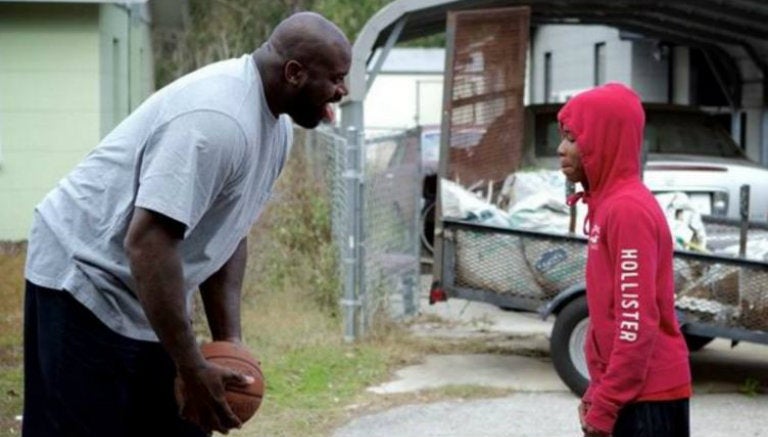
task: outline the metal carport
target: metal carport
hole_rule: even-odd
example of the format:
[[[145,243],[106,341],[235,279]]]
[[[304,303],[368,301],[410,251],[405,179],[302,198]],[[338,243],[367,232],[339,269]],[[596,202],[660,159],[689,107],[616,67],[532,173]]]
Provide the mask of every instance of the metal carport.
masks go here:
[[[665,42],[690,46],[703,50],[717,62],[722,72],[721,85],[731,104],[733,110],[748,109],[752,120],[753,137],[758,139],[763,164],[768,163],[768,46],[768,3],[762,0],[477,0],[396,0],[383,8],[367,22],[354,43],[352,65],[349,77],[350,94],[342,104],[342,123],[345,128],[354,127],[363,132],[363,103],[368,89],[390,49],[395,43],[443,32],[445,28],[447,11],[528,5],[531,9],[531,26],[546,24],[602,24]],[[376,57],[376,65],[368,65],[376,48],[382,48],[382,56]]]

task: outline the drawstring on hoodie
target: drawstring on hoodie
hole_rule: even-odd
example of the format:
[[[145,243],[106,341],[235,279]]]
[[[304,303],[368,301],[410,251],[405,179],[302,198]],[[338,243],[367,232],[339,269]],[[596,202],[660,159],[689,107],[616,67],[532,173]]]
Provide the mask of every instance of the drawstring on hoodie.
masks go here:
[[[582,230],[585,235],[589,235],[590,224],[593,213],[593,208],[589,208],[589,202],[591,197],[589,192],[584,191],[580,191],[568,196],[566,202],[569,207],[575,206],[580,200],[584,202],[588,207],[588,212],[583,223],[583,227]]]

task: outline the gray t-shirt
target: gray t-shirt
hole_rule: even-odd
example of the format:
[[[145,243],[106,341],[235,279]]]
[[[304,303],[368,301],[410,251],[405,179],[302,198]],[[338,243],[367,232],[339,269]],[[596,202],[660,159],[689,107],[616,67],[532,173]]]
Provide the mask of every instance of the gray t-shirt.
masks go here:
[[[186,233],[180,247],[188,303],[199,285],[224,265],[258,217],[285,162],[292,139],[291,123],[286,115],[276,119],[267,106],[261,79],[251,55],[216,63],[181,78],[154,94],[118,126],[69,174],[36,207],[29,239],[26,279],[40,286],[68,291],[111,329],[131,339],[158,341],[135,295],[136,284],[131,274],[123,242],[135,206],[160,213],[184,224]]]

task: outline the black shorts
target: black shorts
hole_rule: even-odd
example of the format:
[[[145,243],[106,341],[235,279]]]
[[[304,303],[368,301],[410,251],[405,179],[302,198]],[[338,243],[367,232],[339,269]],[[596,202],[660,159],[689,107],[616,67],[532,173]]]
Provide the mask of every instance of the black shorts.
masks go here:
[[[173,392],[175,369],[173,363],[159,343],[133,340],[113,332],[67,292],[43,288],[26,282],[24,334],[24,405],[22,431],[23,437],[95,437],[162,436],[199,437],[208,435],[198,428],[180,417]]]
[[[689,400],[684,398],[679,400],[651,402],[639,402],[626,405],[620,411],[613,432],[612,437],[690,437],[689,422]]]

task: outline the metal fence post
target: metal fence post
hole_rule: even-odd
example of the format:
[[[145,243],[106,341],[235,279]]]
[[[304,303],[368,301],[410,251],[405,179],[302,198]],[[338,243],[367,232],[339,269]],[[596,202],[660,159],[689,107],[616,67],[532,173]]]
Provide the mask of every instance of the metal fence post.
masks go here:
[[[345,166],[342,177],[346,186],[344,204],[346,220],[344,233],[345,239],[341,248],[344,266],[344,293],[341,303],[344,315],[344,339],[348,342],[354,342],[359,337],[358,324],[358,311],[360,304],[358,292],[360,267],[359,250],[360,241],[358,236],[359,220],[358,193],[362,176],[358,170],[358,158],[360,146],[357,140],[357,133],[355,127],[350,127],[347,132],[345,147]]]
[[[418,313],[419,305],[419,299],[421,264],[421,237],[422,229],[421,216],[423,192],[423,185],[424,171],[422,159],[422,127],[417,127],[414,131],[415,138],[414,142],[415,154],[418,158],[417,173],[417,178],[418,184],[411,194],[414,205],[414,212],[411,218],[411,224],[413,233],[409,233],[412,241],[412,246],[410,249],[416,260],[414,267],[415,269],[410,276],[406,278],[404,298],[405,299],[404,316],[414,316]]]
[[[739,256],[743,258],[746,256],[747,240],[749,225],[750,203],[750,186],[745,184],[740,186],[740,201],[739,205],[740,219],[740,229],[739,252]]]
[[[350,127],[350,139],[355,143],[356,159],[352,161],[358,176],[355,194],[355,206],[354,221],[356,225],[355,231],[355,235],[357,243],[356,248],[356,266],[357,294],[359,314],[359,322],[358,335],[361,336],[365,335],[368,325],[368,297],[366,283],[366,261],[365,202],[366,198],[365,187],[365,166],[366,160],[364,132]]]

